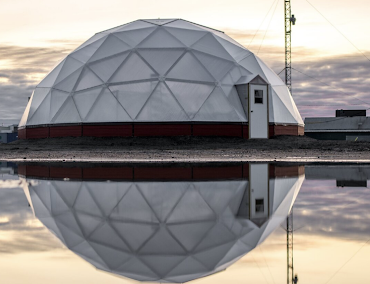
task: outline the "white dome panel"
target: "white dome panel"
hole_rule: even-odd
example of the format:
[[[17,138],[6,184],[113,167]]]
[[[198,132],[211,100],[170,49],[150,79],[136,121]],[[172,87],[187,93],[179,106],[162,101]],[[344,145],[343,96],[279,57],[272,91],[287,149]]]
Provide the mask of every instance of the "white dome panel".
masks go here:
[[[21,120],[20,127],[34,126],[38,125],[47,126],[64,123],[76,124],[85,123],[150,122],[247,122],[248,115],[242,106],[235,91],[236,84],[248,84],[249,80],[259,76],[266,81],[270,88],[269,113],[270,123],[303,125],[299,112],[292,98],[281,79],[259,58],[222,32],[180,19],[150,19],[136,21],[104,31],[93,36],[64,59],[38,84]],[[111,91],[98,94],[97,88],[105,88]],[[212,92],[213,88],[220,91]],[[49,97],[50,90],[54,90]]]

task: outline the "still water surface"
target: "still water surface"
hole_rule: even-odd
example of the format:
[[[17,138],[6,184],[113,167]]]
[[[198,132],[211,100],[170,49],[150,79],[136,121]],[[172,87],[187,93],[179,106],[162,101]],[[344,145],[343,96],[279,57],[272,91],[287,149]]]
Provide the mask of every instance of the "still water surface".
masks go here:
[[[40,165],[18,165],[1,163],[0,172],[0,283],[137,283],[136,280],[153,282],[232,283],[287,283],[287,215],[293,211],[293,254],[294,273],[298,278],[298,283],[370,283],[370,192],[367,181],[370,177],[370,166],[318,165],[307,166],[268,164],[170,165],[166,166],[148,165]]]

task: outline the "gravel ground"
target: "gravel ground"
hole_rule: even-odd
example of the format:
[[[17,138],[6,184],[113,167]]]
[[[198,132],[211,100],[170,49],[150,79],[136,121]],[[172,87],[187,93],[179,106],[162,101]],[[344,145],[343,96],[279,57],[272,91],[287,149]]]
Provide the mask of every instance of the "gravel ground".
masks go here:
[[[201,137],[168,137],[116,138],[69,137],[63,138],[53,138],[33,140],[20,140],[7,144],[0,144],[0,160],[17,161],[76,161],[87,161],[96,162],[100,161],[111,162],[172,162],[227,161],[255,161],[316,162],[353,162],[370,163],[370,142],[360,141],[329,141],[317,140],[306,137],[280,136],[266,140],[244,140],[239,138]]]

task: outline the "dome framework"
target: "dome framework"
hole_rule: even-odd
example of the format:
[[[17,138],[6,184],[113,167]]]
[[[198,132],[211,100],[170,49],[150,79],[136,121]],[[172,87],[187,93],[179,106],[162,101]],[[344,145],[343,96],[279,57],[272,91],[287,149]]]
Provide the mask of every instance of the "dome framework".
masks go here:
[[[245,163],[237,166],[208,166],[178,167],[175,172],[173,166],[151,168],[147,165],[130,168],[132,175],[127,175],[127,167],[70,168],[57,166],[21,165],[19,174],[26,177],[24,191],[35,216],[69,249],[100,270],[140,281],[167,283],[183,283],[223,271],[259,245],[285,220],[292,207],[304,180],[304,168],[300,166],[278,167],[274,165]],[[85,172],[86,178],[77,177],[72,172]],[[259,209],[253,204],[262,199],[264,204]],[[116,172],[115,180],[110,179],[112,171]],[[94,171],[93,179],[89,178],[90,171]],[[61,176],[75,177],[67,180]],[[48,171],[39,171],[46,167]],[[35,179],[34,174],[40,175]],[[109,177],[110,182],[104,181]]]
[[[288,89],[278,76],[258,57],[222,32],[179,19],[168,20],[140,20],[98,33],[84,43],[59,63],[36,87],[28,104],[19,125],[19,138],[36,138],[70,136],[172,136],[183,135],[206,136],[237,136],[247,138],[267,138],[274,135],[303,135],[303,122]]]

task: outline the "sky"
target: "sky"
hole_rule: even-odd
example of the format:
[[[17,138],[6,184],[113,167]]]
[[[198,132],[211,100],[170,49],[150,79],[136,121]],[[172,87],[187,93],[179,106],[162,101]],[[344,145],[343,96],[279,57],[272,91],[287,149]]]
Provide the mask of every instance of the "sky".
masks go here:
[[[313,283],[328,284],[366,283],[370,277],[370,272],[368,268],[370,248],[369,238],[370,230],[369,200],[370,188],[350,187],[336,187],[336,180],[306,180],[303,183],[294,206],[294,266],[301,284]],[[128,279],[122,279],[98,270],[69,250],[34,217],[25,195],[16,176],[5,174],[0,176],[0,267],[0,279],[5,279],[7,283],[24,283],[26,278],[28,283],[97,283],[122,284],[139,283]],[[209,277],[196,280],[190,283],[199,284],[230,283],[230,278],[234,284],[249,283],[259,284],[266,283],[277,284],[286,283],[286,234],[283,228],[278,228],[264,242],[226,270]],[[18,273],[21,266],[23,273]]]
[[[133,1],[111,0],[99,1],[93,0],[65,1],[49,0],[0,0],[0,123],[19,122],[21,116],[33,89],[56,64],[74,49],[97,32],[139,19],[180,18],[224,31],[260,57],[278,74],[284,67],[284,0],[262,0],[258,1],[246,0],[212,1],[208,0],[198,1],[193,0],[163,1],[141,0]],[[366,35],[370,28],[370,21],[368,17],[370,10],[370,2],[366,0],[347,1],[343,0],[292,0],[292,12],[298,20],[292,32],[293,97],[303,117],[314,116],[334,116],[336,109],[359,109],[370,108],[369,82],[370,59],[370,37]]]

